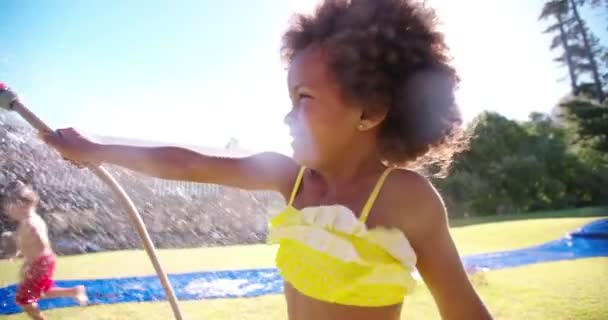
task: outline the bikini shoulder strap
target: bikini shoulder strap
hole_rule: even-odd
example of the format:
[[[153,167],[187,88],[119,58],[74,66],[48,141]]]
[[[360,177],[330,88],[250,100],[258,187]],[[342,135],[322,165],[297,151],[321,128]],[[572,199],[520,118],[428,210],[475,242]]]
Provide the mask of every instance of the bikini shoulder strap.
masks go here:
[[[388,169],[387,167],[378,180],[373,190],[364,206],[362,210],[359,218],[361,222],[365,223],[373,206],[386,179],[389,174],[394,168],[389,167]]]
[[[293,200],[294,201],[300,186],[305,172],[306,167],[305,166],[301,166],[295,182],[294,185],[288,204],[288,206],[291,206],[293,204]]]

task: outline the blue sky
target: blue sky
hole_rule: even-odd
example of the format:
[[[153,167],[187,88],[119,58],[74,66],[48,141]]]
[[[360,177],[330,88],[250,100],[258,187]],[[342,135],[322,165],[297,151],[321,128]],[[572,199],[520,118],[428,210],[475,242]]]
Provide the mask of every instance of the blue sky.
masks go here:
[[[77,1],[57,0],[38,1],[2,0],[0,4],[0,20],[3,26],[0,36],[0,80],[14,88],[27,104],[53,127],[73,126],[91,133],[215,147],[222,146],[233,136],[245,147],[252,150],[273,150],[290,153],[289,138],[282,120],[290,105],[285,82],[286,74],[278,54],[281,36],[293,11],[310,11],[316,0],[270,0],[180,1],[140,0]],[[549,37],[541,34],[544,24],[537,21],[542,0],[507,0],[473,1],[430,0],[439,14],[458,69],[463,79],[458,99],[466,119],[470,119],[483,110],[495,110],[511,118],[525,119],[531,111],[548,112],[568,90],[568,81],[557,81],[566,75],[565,70],[557,68],[551,59],[556,55],[548,50]],[[605,16],[587,13],[597,34],[605,30]]]

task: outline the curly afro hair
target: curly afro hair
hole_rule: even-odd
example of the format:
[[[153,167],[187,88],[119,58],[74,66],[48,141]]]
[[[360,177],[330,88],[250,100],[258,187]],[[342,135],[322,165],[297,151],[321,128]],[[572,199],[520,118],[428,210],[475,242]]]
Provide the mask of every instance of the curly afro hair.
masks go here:
[[[448,48],[441,33],[437,29],[436,13],[420,2],[407,0],[327,0],[311,15],[296,15],[283,37],[281,52],[282,58],[289,64],[294,56],[311,45],[320,46],[329,55],[329,66],[345,96],[363,106],[370,112],[387,111],[387,115],[381,126],[379,136],[380,146],[386,161],[395,166],[410,166],[422,162],[446,169],[454,153],[462,147],[461,118],[453,93],[459,81],[455,71],[449,64]]]

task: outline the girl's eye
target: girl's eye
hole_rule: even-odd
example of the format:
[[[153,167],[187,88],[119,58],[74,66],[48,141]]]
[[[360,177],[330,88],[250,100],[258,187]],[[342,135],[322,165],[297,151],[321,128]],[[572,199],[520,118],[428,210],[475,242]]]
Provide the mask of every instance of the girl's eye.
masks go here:
[[[308,98],[312,98],[313,97],[308,94],[304,93],[299,93],[298,96],[298,100],[300,100]]]

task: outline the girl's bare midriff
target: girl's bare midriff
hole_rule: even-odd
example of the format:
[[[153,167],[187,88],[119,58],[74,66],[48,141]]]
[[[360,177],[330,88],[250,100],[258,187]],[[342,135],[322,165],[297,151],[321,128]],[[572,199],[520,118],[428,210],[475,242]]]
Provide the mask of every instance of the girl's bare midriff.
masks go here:
[[[389,320],[399,320],[402,306],[401,304],[382,307],[356,307],[333,304],[317,300],[306,296],[300,293],[292,286],[285,281],[285,295],[287,302],[289,320],[307,320],[311,319],[320,320],[374,320],[378,319]]]

